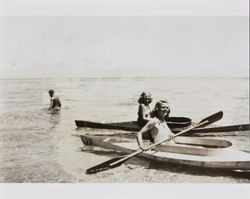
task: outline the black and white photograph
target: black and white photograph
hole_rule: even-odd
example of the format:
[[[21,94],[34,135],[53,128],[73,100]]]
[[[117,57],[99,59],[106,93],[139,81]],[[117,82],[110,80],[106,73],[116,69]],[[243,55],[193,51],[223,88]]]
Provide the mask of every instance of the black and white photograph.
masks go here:
[[[126,198],[139,197],[149,198],[150,191],[157,190],[151,197],[165,198],[167,193],[178,195],[172,198],[191,198],[216,191],[221,191],[218,186],[222,186],[221,197],[235,198],[234,189],[240,189],[243,198],[249,198],[250,168],[249,73],[249,2],[245,0],[158,0],[113,1],[115,0],[55,1],[1,0],[0,19],[0,181],[0,192],[4,199],[15,198],[28,198],[27,192],[21,197],[22,190],[33,190],[35,195],[36,185],[62,191],[80,189],[87,191],[86,196],[107,197],[107,190],[117,189],[111,198]],[[65,191],[64,198],[71,197]]]

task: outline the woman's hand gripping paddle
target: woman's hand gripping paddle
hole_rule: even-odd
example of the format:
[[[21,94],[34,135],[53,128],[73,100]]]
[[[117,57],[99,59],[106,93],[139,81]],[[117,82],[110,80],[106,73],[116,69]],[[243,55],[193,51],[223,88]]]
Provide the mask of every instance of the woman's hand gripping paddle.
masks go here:
[[[224,112],[220,111],[206,118],[205,118],[198,123],[193,126],[178,133],[173,136],[172,138],[161,141],[157,143],[151,145],[144,150],[139,149],[136,151],[128,155],[116,157],[97,165],[88,169],[87,169],[86,173],[88,174],[92,174],[106,170],[108,170],[119,166],[129,159],[154,147],[172,139],[178,136],[188,132],[195,128],[199,127],[203,127],[213,123],[219,120],[223,117],[223,113]]]

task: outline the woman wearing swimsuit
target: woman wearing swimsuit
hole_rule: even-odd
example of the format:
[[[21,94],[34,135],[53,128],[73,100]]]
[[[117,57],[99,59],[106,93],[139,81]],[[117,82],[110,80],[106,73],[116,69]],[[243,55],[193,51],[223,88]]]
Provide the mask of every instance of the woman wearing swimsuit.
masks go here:
[[[149,105],[152,101],[152,98],[150,93],[146,92],[142,92],[142,94],[141,94],[139,99],[138,100],[139,104],[138,113],[138,117],[137,121],[139,126],[143,127],[149,120],[151,116],[151,110],[149,106]]]
[[[145,126],[138,132],[137,136],[137,140],[139,147],[143,150],[145,150],[146,146],[144,146],[142,137],[144,133],[149,132],[150,132],[151,139],[150,140],[155,143],[168,139],[172,138],[174,135],[169,128],[165,120],[166,116],[167,118],[170,111],[168,102],[165,100],[160,100],[160,101],[156,103],[155,107],[152,113],[154,116],[154,118],[151,118]]]

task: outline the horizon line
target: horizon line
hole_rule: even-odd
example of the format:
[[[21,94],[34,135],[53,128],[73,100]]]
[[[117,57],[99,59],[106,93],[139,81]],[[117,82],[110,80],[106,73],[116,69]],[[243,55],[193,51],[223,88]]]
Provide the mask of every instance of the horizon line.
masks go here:
[[[0,76],[0,80],[13,80],[30,79],[67,79],[78,78],[95,79],[99,78],[101,79],[118,78],[132,79],[133,78],[195,78],[199,79],[201,78],[212,79],[216,79],[220,78],[225,79],[244,79],[248,78],[249,80],[249,76],[81,76],[83,77],[77,76],[70,76],[66,77],[19,77],[5,78],[1,78]]]

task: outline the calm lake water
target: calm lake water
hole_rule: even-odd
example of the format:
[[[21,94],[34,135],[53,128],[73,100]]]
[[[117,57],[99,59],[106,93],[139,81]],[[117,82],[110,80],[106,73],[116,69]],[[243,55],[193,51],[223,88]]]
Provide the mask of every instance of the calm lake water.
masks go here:
[[[177,165],[162,165],[158,163],[136,158],[132,159],[118,168],[93,175],[86,175],[85,170],[94,165],[118,155],[116,152],[106,150],[98,147],[92,148],[84,146],[77,134],[82,133],[117,133],[121,131],[86,129],[76,129],[74,119],[104,122],[114,122],[136,120],[139,94],[143,91],[150,91],[154,99],[151,108],[158,99],[166,98],[170,103],[172,116],[181,116],[190,117],[194,121],[198,121],[218,111],[224,111],[223,119],[216,123],[220,125],[228,125],[249,123],[249,80],[244,78],[141,78],[71,78],[67,79],[24,79],[0,80],[0,182],[4,183],[35,182],[132,182],[205,183],[250,183],[250,172],[224,172],[213,170],[206,170]],[[231,141],[240,149],[250,151],[250,132],[242,132],[222,137]],[[49,100],[48,91],[52,87],[62,102],[62,111],[58,114],[52,114],[47,111]]]

